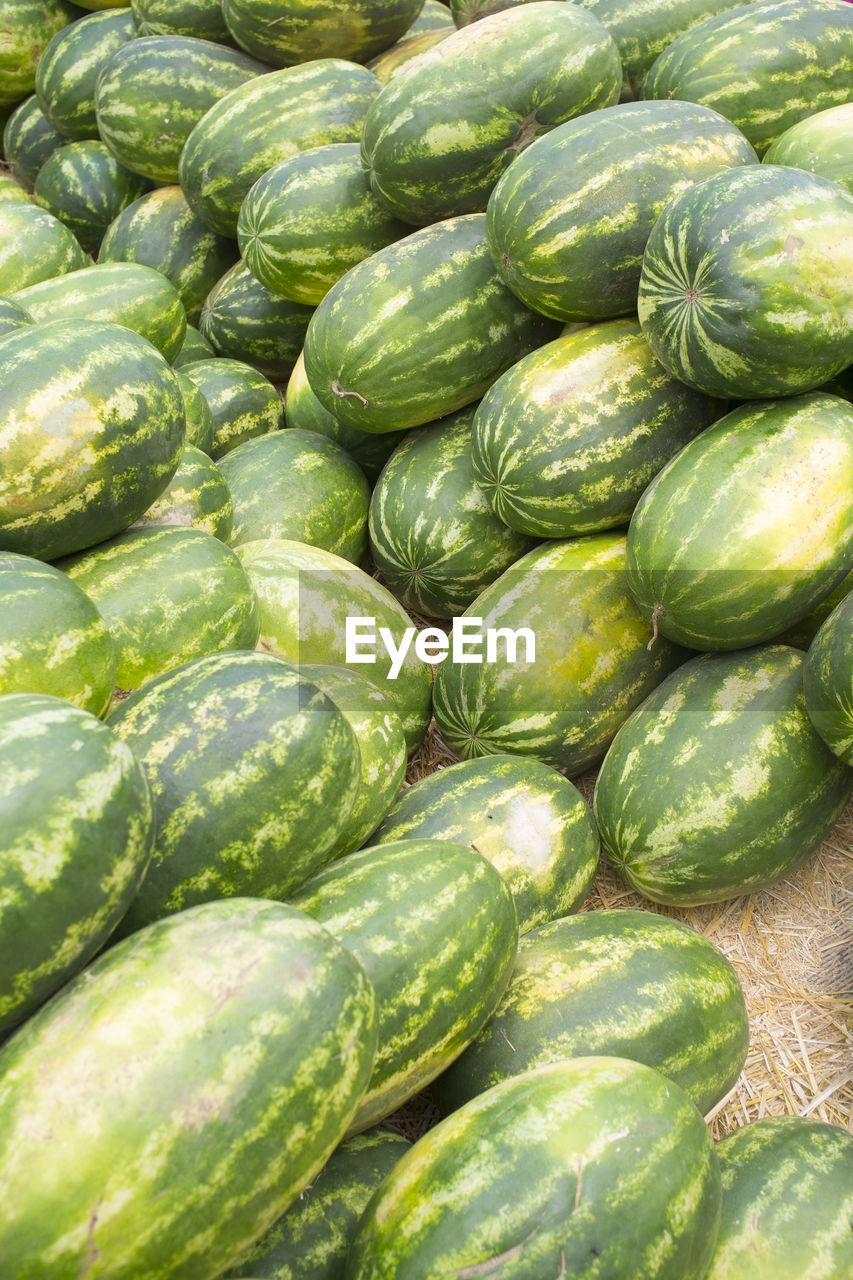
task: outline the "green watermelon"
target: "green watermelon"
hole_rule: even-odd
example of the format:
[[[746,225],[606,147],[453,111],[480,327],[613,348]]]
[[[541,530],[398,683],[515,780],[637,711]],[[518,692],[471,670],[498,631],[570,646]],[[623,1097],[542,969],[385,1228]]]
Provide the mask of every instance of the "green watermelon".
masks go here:
[[[280,381],[287,379],[301,350],[313,308],[278,296],[252,275],[246,264],[239,260],[212,288],[205,300],[200,314],[199,329],[217,354],[250,364],[269,379]]]
[[[0,769],[3,779],[0,811],[0,1029],[6,1030],[32,1013],[99,950],[126,911],[146,871],[153,841],[152,806],[145,777],[131,750],[92,714],[61,699],[33,691],[0,695]],[[4,1232],[4,1266],[9,1263]]]
[[[423,0],[349,0],[345,7],[335,0],[223,0],[223,13],[229,32],[240,46],[278,67],[333,57],[363,62],[395,42],[407,30],[422,8]]]
[[[200,530],[226,543],[231,539],[233,519],[233,503],[229,489],[217,465],[201,450],[188,443],[185,447],[178,467],[170,483],[155,502],[134,523],[133,528],[144,528],[182,526]]]
[[[184,342],[179,352],[172,360],[174,370],[182,369],[187,364],[214,357],[215,353],[210,345],[197,328],[188,323]]]
[[[80,16],[80,10],[66,0],[0,0],[0,103],[14,103],[33,91],[37,64],[44,50],[54,35]]]
[[[0,384],[3,388],[3,405],[0,414],[0,549],[51,559],[100,543],[130,525],[162,492],[177,468],[184,445],[185,416],[175,373],[147,340],[117,324],[75,319],[49,321],[11,333],[0,344]]]
[[[447,4],[442,0],[425,0],[424,4],[419,13],[404,33],[403,37],[412,37],[427,32],[442,30],[452,32],[455,28],[454,21]]]
[[[702,1114],[711,1110],[733,1087],[746,1060],[749,1038],[747,1007],[735,969],[713,944],[687,924],[645,911],[615,909],[586,912],[542,925],[523,937],[507,992],[479,1036],[437,1082],[434,1090],[446,1114],[501,1081],[547,1063],[594,1055],[623,1057],[655,1068],[685,1091]]]
[[[500,374],[528,352],[557,334],[552,324],[528,310],[504,287],[492,264],[485,240],[485,215],[471,214],[418,230],[359,263],[329,291],[312,316],[305,339],[304,360],[308,381],[321,403],[343,423],[361,430],[381,432],[423,425],[477,400]]]
[[[236,236],[240,204],[256,180],[275,164],[303,150],[332,143],[358,142],[366,110],[381,86],[371,72],[352,63],[336,58],[323,58],[272,73],[232,91],[206,114],[189,135],[180,159],[180,182],[188,201],[205,223],[221,234]],[[343,11],[336,5],[337,19]]]
[[[823,622],[827,619],[834,609],[853,588],[853,571],[850,571],[837,587],[821,600],[818,604],[796,623],[774,638],[774,642],[788,645],[806,651],[810,646]]]
[[[416,630],[402,607],[380,583],[352,563],[322,549],[287,540],[268,539],[244,544],[237,549],[258,601],[261,623],[259,647],[296,664],[317,663],[339,666],[360,666],[367,678],[387,696],[400,717],[410,752],[421,742],[430,720],[431,669],[429,663],[419,659],[413,646]],[[373,619],[355,629],[348,619]],[[393,658],[387,644],[389,640],[397,656]],[[348,648],[352,650],[352,660],[347,662]]]
[[[60,567],[84,590],[100,611],[116,643],[115,693],[120,697],[148,682],[154,676],[206,654],[253,648],[258,636],[259,618],[251,587],[235,553],[216,537],[199,529],[168,525],[132,529],[60,563]]]
[[[764,1117],[730,1133],[717,1146],[723,1188],[721,1224],[707,1280],[835,1280],[853,1274],[853,1135],[839,1127],[796,1115]]]
[[[163,186],[144,195],[119,214],[109,227],[100,246],[99,262],[127,262],[138,263],[158,270],[174,285],[190,320],[197,320],[205,299],[218,280],[234,263],[237,254],[233,242],[217,235],[198,219],[187,204],[179,186]]]
[[[0,201],[5,202],[11,200],[32,202],[31,194],[13,178],[9,175],[5,173],[0,173]]]
[[[474,417],[472,437],[474,474],[498,518],[514,530],[537,537],[566,537],[625,525],[648,483],[664,464],[723,411],[724,405],[690,389],[670,376],[650,352],[636,319],[618,319],[588,326],[536,350],[512,367],[487,392]]]
[[[68,228],[50,213],[30,201],[0,201],[0,291],[11,295],[41,281],[53,281],[64,274],[76,272],[87,266],[88,260],[75,236]],[[29,306],[23,301],[24,310],[30,311]]]
[[[233,359],[208,358],[181,365],[181,373],[195,385],[208,404],[213,420],[213,438],[209,453],[217,460],[244,442],[284,427],[284,409],[280,395],[270,381],[250,365]]]
[[[35,92],[42,110],[49,121],[64,137],[74,140],[99,138],[95,109],[95,86],[101,68],[117,49],[138,35],[132,15],[126,8],[86,15],[66,27],[52,38],[38,62],[35,78]]]
[[[28,693],[58,696],[97,716],[106,711],[112,694],[116,659],[115,645],[105,622],[92,600],[59,569],[27,556],[0,552],[0,612],[4,620],[0,646],[0,694]]]
[[[245,263],[254,277],[274,293],[313,307],[319,303],[334,283],[357,263],[407,234],[410,228],[387,213],[372,192],[360,160],[360,148],[355,142],[332,144],[303,151],[275,165],[258,179],[242,201],[236,233]]]
[[[366,479],[357,464],[340,448],[324,437],[297,429],[287,429],[246,441],[220,460],[219,467],[234,501],[233,545],[269,538],[283,538],[319,546],[358,565],[367,547],[367,520],[370,492]]]
[[[228,42],[229,36],[222,12],[221,0],[130,0],[130,6],[138,33],[142,36],[171,35],[191,36],[220,43]]]
[[[680,1088],[649,1067],[615,1057],[585,1057],[541,1067],[495,1086],[454,1113],[419,1140],[383,1182],[367,1208],[350,1251],[346,1280],[437,1280],[491,1276],[509,1280],[556,1277],[646,1280],[704,1280],[713,1249],[720,1215],[720,1175],[714,1145],[696,1107]]]
[[[462,617],[468,620],[467,664],[443,660],[437,674],[433,700],[436,723],[450,750],[465,758],[506,753],[531,756],[574,776],[600,759],[621,724],[677,663],[681,655],[666,642],[648,646],[653,630],[631,600],[625,576],[625,538],[611,533],[545,544],[529,552],[482,592]],[[488,632],[493,632],[494,654],[489,661]]]
[[[0,1051],[0,1222],[7,1275],[60,1280],[98,1270],[116,1280],[209,1280],[244,1252],[292,1203],[337,1146],[370,1076],[375,1040],[373,997],[367,977],[352,955],[312,921],[284,904],[244,899],[206,904],[144,930],[108,951],[33,1018]]]
[[[809,116],[793,125],[770,146],[764,156],[764,163],[791,166],[829,179],[837,183],[853,195],[853,102],[847,102]]]
[[[751,402],[731,412],[688,444],[657,476],[637,504],[628,533],[627,566],[629,587],[642,612],[665,637],[697,649],[736,649],[772,639],[803,616],[845,578],[853,562],[853,406],[837,397],[814,393],[780,400]]]
[[[55,129],[43,112],[37,98],[33,95],[26,99],[11,112],[3,127],[3,153],[6,165],[14,178],[28,190],[32,190],[39,170],[50,155],[68,140]]]
[[[853,61],[853,9],[843,0],[767,0],[760,4],[747,4],[709,17],[676,38],[657,58],[643,81],[644,99],[678,99],[697,102],[713,109],[738,126],[761,156],[778,136],[802,118],[850,99]]]
[[[390,213],[406,222],[422,226],[448,217],[484,211],[493,187],[518,154],[536,138],[572,118],[617,102],[623,74],[615,41],[597,19],[580,6],[549,2],[523,6],[488,18],[445,39],[387,85],[368,109],[361,140],[362,161],[375,197]]]
[[[491,861],[507,883],[514,898],[520,934],[551,919],[577,911],[591,886],[599,855],[598,833],[585,802],[575,787],[558,772],[541,762],[508,755],[493,755],[480,759],[466,760],[424,777],[403,791],[375,833],[371,843],[430,838],[466,844]]]
[[[529,549],[529,539],[513,531],[495,515],[472,460],[472,421],[474,409],[470,408],[407,435],[386,464],[370,499],[370,541],[372,557],[384,580],[405,607],[428,617],[449,617],[464,611],[480,592]]]
[[[8,297],[0,297],[0,338],[8,334],[35,323],[33,319],[25,309]]]
[[[173,363],[174,369],[183,400],[186,418],[186,439],[188,444],[193,446],[210,456],[216,430],[210,405],[194,382]]]
[[[125,167],[161,183],[176,183],[182,149],[193,128],[212,106],[232,91],[269,69],[243,53],[205,40],[184,36],[150,36],[123,44],[104,64],[96,81],[95,108],[99,135]]]
[[[367,63],[368,69],[372,71],[382,85],[386,85],[412,61],[441,43],[455,29],[451,23],[450,28],[426,31],[402,39],[383,53],[376,56]]]
[[[514,163],[493,191],[487,210],[487,242],[500,277],[529,307],[564,321],[591,321],[634,312],[645,246],[657,218],[673,198],[695,184],[734,165],[756,164],[756,155],[740,131],[714,111],[683,102],[619,103],[562,125],[536,141]]]
[[[809,648],[804,670],[804,690],[808,715],[816,730],[833,752],[849,765],[853,764],[853,652],[851,620],[853,616],[853,596],[847,594],[821,625]]]
[[[604,846],[626,882],[651,900],[678,906],[720,901],[768,886],[802,865],[829,832],[853,790],[853,772],[829,751],[810,723],[803,694],[803,654],[791,648],[774,644],[729,654],[705,654],[692,659],[661,684],[622,726],[604,760],[595,789],[595,813]]]
[[[517,923],[513,901],[507,885],[492,865],[472,849],[446,841],[417,839],[394,842],[353,853],[314,874],[289,901],[325,926],[363,964],[376,993],[378,1037],[374,1073],[350,1127],[356,1132],[384,1118],[430,1083],[478,1033],[497,1004],[509,979],[517,947]]]
[[[348,722],[332,701],[288,664],[265,653],[233,652],[210,654],[165,673],[123,701],[110,713],[108,724],[133,751],[147,774],[154,804],[156,835],[150,869],[120,929],[124,935],[160,917],[210,899],[240,896],[285,898],[328,858],[348,820],[357,791],[359,772],[358,744]]]
[[[148,189],[148,182],[119,163],[103,143],[91,139],[70,143],[54,151],[39,171],[34,188],[36,201],[64,223],[74,234],[85,252],[96,255],[106,230],[116,216]]]

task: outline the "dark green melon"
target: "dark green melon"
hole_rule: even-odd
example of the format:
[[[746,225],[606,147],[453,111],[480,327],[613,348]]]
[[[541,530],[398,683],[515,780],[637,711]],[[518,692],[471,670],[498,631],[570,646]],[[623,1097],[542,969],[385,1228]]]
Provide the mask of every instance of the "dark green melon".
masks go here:
[[[279,393],[269,380],[251,366],[237,360],[222,358],[209,358],[182,365],[181,371],[199,390],[209,406],[214,425],[213,440],[209,453],[217,460],[244,442],[284,427],[284,407]]]
[[[95,86],[101,68],[118,48],[135,37],[137,32],[131,12],[124,8],[84,16],[54,36],[43,53],[36,68],[35,91],[42,110],[52,125],[69,140],[95,139],[99,137],[95,112]]]
[[[172,360],[173,368],[177,371],[187,364],[214,357],[215,353],[209,343],[193,325],[188,324],[184,342],[179,352]]]
[[[803,654],[788,647],[773,644],[728,654],[705,654],[688,661],[646,699],[619,731],[597,776],[595,812],[604,846],[625,881],[653,901],[682,906],[725,900],[769,885],[801,866],[832,828],[853,789],[853,772],[832,754],[810,723],[803,694]]]
[[[148,189],[148,181],[122,166],[101,141],[85,140],[70,143],[54,151],[41,168],[35,182],[34,191],[37,202],[62,221],[74,234],[85,252],[96,255],[106,230],[115,217]]]
[[[14,103],[33,92],[37,65],[40,57],[54,35],[80,16],[80,9],[65,0],[0,0],[0,103]]]
[[[3,127],[3,156],[11,175],[28,190],[32,190],[39,170],[50,155],[68,140],[58,132],[44,114],[36,97],[32,95],[26,99],[11,112]]]
[[[206,453],[188,443],[184,449],[179,466],[169,484],[157,500],[134,523],[133,528],[161,528],[177,526],[198,529],[228,544],[231,538],[233,514],[233,505],[230,491],[219,469]]]
[[[809,648],[804,671],[804,691],[809,718],[817,731],[833,752],[849,765],[853,764],[853,645],[852,641],[853,597],[847,594],[821,625]]]
[[[215,432],[215,426],[210,406],[202,393],[191,379],[173,364],[179,386],[183,399],[186,418],[186,441],[209,456],[212,449]]]
[[[400,38],[420,12],[424,0],[351,0],[343,7],[335,0],[223,0],[223,14],[229,31],[239,45],[276,66],[282,67],[328,58],[344,58],[359,62],[365,61]]]
[[[218,355],[242,361],[251,365],[268,378],[281,382],[287,379],[301,350],[313,307],[278,296],[253,276],[245,263],[239,261],[211,288],[200,313],[199,330]]]
[[[11,295],[41,281],[52,282],[61,275],[78,271],[87,266],[88,259],[73,233],[49,212],[30,201],[0,201],[0,292]],[[25,310],[30,311],[30,307],[22,301]]]
[[[140,36],[169,35],[189,36],[221,43],[228,43],[229,35],[222,12],[221,0],[130,0],[130,7],[137,30]]]

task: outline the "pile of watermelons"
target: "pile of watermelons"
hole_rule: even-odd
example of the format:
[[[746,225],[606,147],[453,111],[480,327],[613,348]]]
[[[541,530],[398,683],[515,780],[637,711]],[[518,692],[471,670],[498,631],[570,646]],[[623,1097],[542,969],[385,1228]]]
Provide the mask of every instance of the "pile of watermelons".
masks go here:
[[[853,10],[847,0],[479,0],[80,0],[0,0],[0,110],[4,120],[0,218],[0,1280],[849,1280],[853,1275],[853,1134],[797,1115],[756,1120],[714,1145],[704,1118],[736,1084],[750,1039],[744,996],[732,965],[694,928],[649,910],[582,911],[602,847],[630,886],[670,907],[723,901],[779,881],[813,854],[853,792]],[[444,1118],[413,1145],[382,1122],[429,1086]],[[460,761],[400,790],[433,717],[435,733]],[[593,815],[570,779],[599,765]]]

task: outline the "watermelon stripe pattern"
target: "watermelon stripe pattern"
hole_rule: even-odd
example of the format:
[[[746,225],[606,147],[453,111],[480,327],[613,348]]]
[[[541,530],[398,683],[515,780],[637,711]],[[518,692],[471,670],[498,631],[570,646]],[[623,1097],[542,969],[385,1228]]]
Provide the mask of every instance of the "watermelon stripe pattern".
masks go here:
[[[851,639],[853,627],[853,597],[847,593],[822,623],[809,648],[804,671],[804,691],[809,718],[817,731],[833,752],[849,765],[853,765],[853,645]]]
[[[38,171],[47,158],[66,141],[65,137],[55,129],[42,111],[37,98],[33,95],[14,108],[6,121],[3,130],[3,154],[11,175],[28,190],[32,190]]]
[[[86,15],[55,35],[40,58],[36,69],[35,92],[43,112],[52,125],[65,137],[72,140],[95,139],[99,137],[95,109],[95,87],[101,68],[122,45],[135,38],[137,32],[131,12],[124,8]]]
[[[278,296],[252,275],[246,264],[239,260],[213,287],[204,302],[199,319],[199,330],[218,355],[248,363],[269,379],[282,382],[288,378],[301,350],[313,307]]]
[[[29,201],[0,201],[0,292],[11,295],[41,281],[50,281],[67,273],[73,273],[87,266],[88,259],[73,233],[49,212]],[[31,310],[24,302],[20,302],[26,311]]]
[[[180,464],[169,484],[155,502],[134,523],[133,528],[172,527],[177,526],[198,529],[217,538],[226,543],[230,542],[233,526],[233,501],[228,487],[218,466],[201,450],[188,443],[183,450]]]
[[[779,136],[764,155],[764,163],[780,164],[803,169],[836,182],[853,196],[853,102],[848,102],[806,117]]]
[[[285,66],[334,57],[363,62],[390,45],[404,34],[421,9],[424,0],[350,0],[343,6],[336,0],[223,0],[223,13],[228,30],[239,45],[276,66]]]
[[[0,47],[0,104],[15,103],[33,91],[37,64],[43,51],[55,34],[79,17],[79,9],[67,0],[0,0],[0,27],[3,37]]]
[[[142,195],[148,188],[147,180],[133,173],[120,164],[104,144],[93,140],[83,140],[56,149],[41,168],[35,182],[34,195],[37,203],[51,212],[73,232],[84,251],[93,255],[97,253],[106,229],[125,207]]]

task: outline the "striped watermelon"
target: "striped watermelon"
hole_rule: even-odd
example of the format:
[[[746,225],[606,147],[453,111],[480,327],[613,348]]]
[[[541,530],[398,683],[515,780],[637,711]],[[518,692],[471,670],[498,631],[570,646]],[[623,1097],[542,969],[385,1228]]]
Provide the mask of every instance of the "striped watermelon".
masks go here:
[[[236,88],[255,79],[268,68],[241,52],[204,40],[182,36],[152,36],[128,42],[115,51],[101,69],[95,89],[95,108],[99,135],[125,167],[161,183],[177,183],[178,166],[184,144],[197,123],[211,107]]]
[[[358,565],[367,547],[367,520],[370,492],[366,479],[357,464],[340,448],[324,437],[297,429],[289,429],[248,440],[222,458],[219,467],[234,501],[234,521],[231,541],[234,545],[269,538],[283,538],[324,548]]]
[[[720,1229],[707,1280],[839,1280],[853,1273],[853,1135],[839,1127],[795,1115],[764,1117],[731,1133],[717,1145],[723,1189]]]
[[[271,167],[249,190],[240,208],[237,229],[239,248],[252,275],[275,294],[315,307],[337,280],[356,264],[409,232],[408,227],[386,212],[372,192],[360,160],[360,148],[355,142],[332,144],[303,151]]]
[[[229,36],[222,12],[221,0],[130,0],[130,7],[137,30],[140,36],[171,35],[191,36],[220,43],[228,42]]]
[[[618,101],[622,68],[614,40],[598,20],[579,6],[545,1],[498,14],[448,37],[387,85],[369,107],[361,139],[362,160],[373,194],[390,213],[408,223],[422,226],[448,217],[484,211],[491,191],[517,155],[535,139],[567,120]]]
[[[343,7],[335,0],[223,0],[223,13],[229,32],[240,46],[278,67],[334,57],[363,62],[390,45],[404,34],[422,8],[423,0],[351,0]]]
[[[184,448],[179,465],[172,479],[160,496],[135,522],[132,528],[161,528],[179,526],[197,529],[213,536],[226,543],[230,541],[233,522],[233,504],[229,489],[218,467],[204,452],[188,443]]]
[[[215,432],[215,426],[210,405],[194,382],[175,365],[173,365],[183,400],[186,419],[186,442],[209,455],[212,449]]]
[[[119,325],[77,319],[46,322],[8,335],[0,344],[0,384],[3,388],[3,406],[0,415],[0,548],[49,560],[102,542],[130,525],[165,488],[178,466],[184,443],[184,410],[177,379],[161,355],[145,339]],[[50,450],[44,446],[47,433],[52,437]]]
[[[416,35],[406,36],[383,53],[370,60],[367,65],[383,86],[387,84],[416,58],[432,49],[454,31],[452,23],[449,29],[424,31]]]
[[[821,625],[809,649],[804,669],[804,690],[808,715],[814,727],[833,752],[849,765],[853,765],[853,696],[853,646],[851,642],[853,611],[853,596],[847,594]]]
[[[312,308],[276,295],[252,275],[245,263],[238,261],[211,289],[200,312],[199,329],[218,355],[242,361],[251,365],[268,378],[278,381],[287,380],[301,351]]]
[[[215,353],[207,341],[194,326],[188,324],[185,338],[180,351],[172,360],[173,369],[177,370],[190,363],[214,357]]]
[[[834,181],[853,195],[853,102],[847,102],[809,116],[793,125],[777,138],[765,154],[763,163],[784,165],[803,169]]]
[[[637,304],[642,329],[655,355],[676,378],[711,395],[741,399],[792,394],[816,388],[848,367],[853,349],[853,196],[830,180],[786,165],[735,167],[682,192],[667,207],[650,234],[645,250]]]
[[[70,143],[54,151],[39,171],[34,186],[34,194],[38,203],[62,221],[74,234],[85,252],[96,255],[106,230],[115,217],[148,189],[148,182],[119,163],[103,143],[91,139]]]
[[[0,554],[0,612],[4,620],[0,646],[0,694],[28,693],[58,696],[97,716],[106,711],[112,694],[116,659],[115,645],[103,618],[92,600],[59,569],[27,556],[6,552]]]
[[[59,32],[52,38],[38,62],[35,78],[35,92],[42,110],[49,121],[64,137],[74,140],[99,138],[95,109],[95,86],[101,68],[117,49],[135,37],[137,32],[132,15],[126,8],[87,15]]]
[[[0,103],[14,103],[33,91],[37,64],[43,51],[56,33],[80,16],[79,9],[65,0],[0,0]]]
[[[463,612],[481,591],[530,548],[529,539],[511,530],[494,513],[472,460],[472,407],[407,435],[386,464],[370,499],[370,541],[372,558],[387,585],[405,607],[428,617],[446,617]]]
[[[31,202],[31,194],[13,178],[9,175],[5,173],[0,173],[0,201],[4,202],[9,200],[18,201],[26,201]]]
[[[212,108],[189,135],[180,159],[180,182],[189,203],[212,229],[222,234],[236,236],[240,205],[255,181],[276,164],[298,152],[331,143],[358,142],[368,106],[381,86],[371,72],[341,59],[323,58],[267,75],[234,90]]]
[[[474,417],[472,437],[474,473],[494,512],[506,525],[525,534],[540,537],[566,537],[624,525],[651,479],[671,457],[720,414],[724,406],[673,379],[653,356],[635,319],[619,319],[589,326],[538,349],[513,366],[487,392]]]
[[[187,204],[179,186],[164,186],[148,193],[129,206],[110,225],[100,247],[99,262],[131,262],[151,267],[161,272],[174,285],[190,320],[197,320],[206,297],[218,280],[234,263],[237,255],[233,242],[217,235],[198,219]]]
[[[511,893],[495,868],[475,851],[448,841],[418,839],[395,842],[355,852],[316,873],[289,900],[328,929],[363,964],[376,993],[378,1038],[373,1075],[349,1130],[361,1131],[385,1117],[431,1082],[479,1032],[501,997],[509,979],[517,947],[517,921]]]
[[[491,861],[507,883],[514,899],[521,934],[551,919],[576,911],[589,890],[598,862],[599,842],[594,822],[581,795],[561,774],[540,762],[507,755],[493,755],[480,759],[466,760],[425,777],[403,791],[376,832],[371,843],[430,838],[464,843]]]
[[[689,661],[655,690],[624,724],[606,756],[596,783],[595,812],[603,843],[625,881],[653,901],[682,906],[723,900],[770,885],[802,864],[830,831],[853,789],[853,772],[830,753],[809,722],[803,692],[803,654],[776,644],[729,654],[704,654]]]
[[[116,643],[116,697],[121,697],[161,673],[196,658],[226,650],[252,649],[258,637],[259,618],[251,588],[237,556],[221,540],[199,529],[167,525],[132,529],[59,564],[98,607]]]
[[[242,544],[237,550],[258,599],[261,621],[259,647],[297,664],[318,663],[337,666],[356,665],[387,696],[400,717],[410,751],[420,744],[430,720],[431,667],[418,659],[411,643],[415,629],[408,615],[390,593],[371,576],[343,558],[318,548],[291,541],[271,539]],[[348,618],[375,618],[375,643],[361,643],[356,661],[347,665],[346,623]],[[381,627],[387,628],[398,652],[408,630],[410,642],[396,675],[391,678],[392,659],[378,635]]]
[[[836,588],[821,600],[818,604],[796,623],[774,638],[774,642],[788,645],[806,651],[810,646],[822,624],[853,587],[853,572],[851,570]]]
[[[814,393],[782,400],[753,402],[739,407],[689,443],[658,475],[638,502],[628,533],[627,566],[629,587],[642,612],[669,638],[697,649],[737,649],[771,639],[805,615],[845,577],[853,562],[853,406],[837,397]]]
[[[131,750],[92,714],[59,698],[31,691],[0,696],[0,767],[4,781],[0,806],[0,1029],[5,1031],[28,1016],[100,950],[127,909],[146,871],[153,841],[152,806],[146,779]],[[8,1265],[7,1241],[4,1234],[4,1267]]]
[[[87,258],[73,233],[49,212],[28,201],[0,201],[0,291],[11,295],[41,281],[52,281],[59,276],[77,271],[87,266]],[[24,303],[24,309],[30,311],[29,307]]]
[[[33,319],[25,309],[8,297],[0,297],[0,337],[24,327],[34,324]]]
[[[305,340],[304,359],[308,381],[321,403],[345,425],[379,433],[425,424],[477,400],[502,372],[531,350],[555,335],[553,326],[521,305],[497,277],[486,244],[484,214],[449,219],[415,232],[358,264],[330,290],[311,318]]]
[[[487,211],[487,241],[499,275],[527,306],[564,321],[590,321],[634,312],[645,246],[657,218],[673,198],[696,183],[734,165],[747,166],[756,162],[755,153],[740,132],[714,111],[681,101],[618,104],[566,123],[534,143],[514,163],[492,192]]]
[[[853,9],[843,0],[764,0],[759,4],[747,4],[707,18],[674,40],[654,62],[643,84],[644,99],[678,99],[698,102],[717,111],[740,128],[761,156],[778,136],[802,118],[850,99],[853,62]]]
[[[531,1277],[629,1277],[633,1280],[704,1280],[720,1218],[720,1174],[713,1143],[698,1111],[684,1092],[651,1068],[615,1057],[579,1058],[539,1068],[499,1084],[465,1105],[421,1138],[385,1180],[367,1208],[349,1255],[346,1280],[437,1280],[441,1277],[500,1276],[500,1280],[527,1280]]]
[[[105,263],[42,281],[17,290],[14,296],[33,316],[37,322],[55,319],[98,321],[109,321],[132,330],[152,343],[169,361],[180,349],[185,335],[186,317],[182,303],[171,283],[155,269],[131,263]]]
[[[549,543],[530,551],[479,596],[462,617],[483,620],[471,623],[472,632],[529,629],[535,636],[535,656],[532,661],[523,635],[518,641],[515,661],[507,661],[508,642],[498,635],[495,660],[465,665],[444,661],[438,671],[434,692],[434,712],[438,728],[453,753],[466,758],[507,752],[533,757],[570,774],[578,774],[601,758],[620,725],[678,662],[680,655],[666,642],[649,647],[652,631],[629,595],[624,572],[625,538],[611,533]],[[467,647],[468,656],[488,657],[484,642]]]
[[[507,992],[482,1032],[434,1086],[445,1114],[499,1082],[545,1064],[584,1056],[616,1056],[652,1066],[683,1089],[702,1113],[706,1113],[732,1089],[746,1060],[750,1030],[744,996],[735,970],[715,946],[687,924],[648,912],[613,909],[586,912],[542,925],[523,937]]]
[[[217,460],[244,442],[284,427],[284,409],[279,393],[269,380],[251,366],[236,360],[221,358],[209,358],[182,365],[181,371],[199,390],[209,406],[213,422],[213,438],[209,453]]]
[[[348,1139],[338,1146],[322,1169],[285,1214],[252,1247],[238,1262],[223,1273],[221,1280],[230,1280],[245,1276],[249,1268],[259,1280],[335,1280],[342,1274],[347,1250],[361,1216],[373,1192],[411,1145],[403,1136],[377,1127]]]
[[[373,998],[367,978],[351,954],[311,920],[281,903],[240,900],[210,903],[154,925],[109,951],[24,1026],[0,1051],[0,1146],[0,1219],[6,1275],[58,1280],[96,1268],[114,1280],[208,1280],[240,1255],[275,1221],[311,1180],[340,1140],[369,1078],[375,1042]]]
[[[39,170],[50,155],[68,140],[54,128],[41,109],[37,99],[33,94],[11,112],[3,127],[3,153],[6,165],[12,176],[28,190],[32,190]]]
[[[120,929],[126,934],[158,918],[211,899],[239,896],[285,898],[328,858],[347,821],[357,792],[359,772],[358,745],[347,719],[330,699],[291,666],[265,653],[234,652],[208,655],[166,673],[120,703],[109,715],[109,726],[129,746],[146,771],[154,804],[156,835],[150,869]]]

